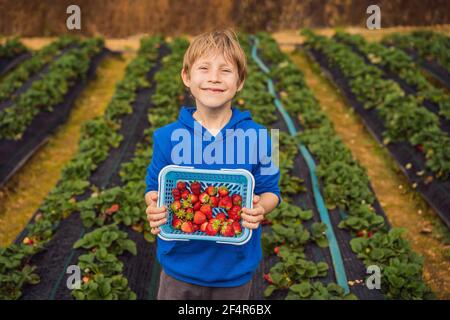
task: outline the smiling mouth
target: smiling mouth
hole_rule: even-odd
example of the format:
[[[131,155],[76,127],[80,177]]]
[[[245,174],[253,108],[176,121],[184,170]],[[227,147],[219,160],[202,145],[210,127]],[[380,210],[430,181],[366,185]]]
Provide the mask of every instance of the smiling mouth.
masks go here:
[[[225,91],[226,90],[211,88],[205,88],[201,90],[206,91],[207,91],[215,93],[221,93]]]

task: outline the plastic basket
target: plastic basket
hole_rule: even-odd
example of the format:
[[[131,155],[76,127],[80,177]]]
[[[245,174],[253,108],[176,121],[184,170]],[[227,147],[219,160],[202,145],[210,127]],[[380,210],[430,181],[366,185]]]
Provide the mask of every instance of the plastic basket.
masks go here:
[[[195,181],[200,182],[203,190],[208,186],[218,186],[223,185],[227,187],[231,194],[239,193],[242,197],[242,207],[253,208],[254,177],[250,172],[244,169],[223,169],[219,170],[199,169],[195,169],[191,167],[172,165],[168,165],[160,171],[158,179],[159,184],[158,193],[158,206],[167,206],[168,212],[168,220],[164,225],[160,226],[160,233],[157,235],[162,239],[168,241],[179,240],[183,241],[196,240],[214,241],[220,243],[238,245],[244,245],[251,237],[253,231],[242,226],[242,233],[233,237],[226,237],[219,234],[214,236],[210,236],[200,231],[196,231],[192,233],[186,233],[172,227],[173,213],[169,206],[174,200],[171,189],[175,188],[178,181],[183,181],[189,184]],[[213,218],[220,212],[227,213],[224,208],[214,207],[213,210]]]

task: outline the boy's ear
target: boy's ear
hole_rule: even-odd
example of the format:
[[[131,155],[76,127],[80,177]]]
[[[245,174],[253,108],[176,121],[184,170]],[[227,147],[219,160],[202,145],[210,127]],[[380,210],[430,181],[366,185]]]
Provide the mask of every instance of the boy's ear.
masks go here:
[[[240,92],[242,89],[244,85],[245,80],[241,82],[237,89],[237,92]]]
[[[189,76],[185,71],[183,68],[181,71],[181,75],[184,85],[189,88],[190,86],[190,81]]]

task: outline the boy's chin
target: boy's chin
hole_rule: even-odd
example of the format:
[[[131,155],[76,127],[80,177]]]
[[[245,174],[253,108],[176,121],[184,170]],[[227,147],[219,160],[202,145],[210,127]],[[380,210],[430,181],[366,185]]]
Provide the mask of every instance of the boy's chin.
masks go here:
[[[222,108],[227,106],[231,106],[230,102],[232,101],[230,100],[223,100],[219,101],[210,99],[204,99],[200,100],[196,100],[198,101],[197,104],[197,106],[199,101],[204,107],[211,109],[217,109]]]

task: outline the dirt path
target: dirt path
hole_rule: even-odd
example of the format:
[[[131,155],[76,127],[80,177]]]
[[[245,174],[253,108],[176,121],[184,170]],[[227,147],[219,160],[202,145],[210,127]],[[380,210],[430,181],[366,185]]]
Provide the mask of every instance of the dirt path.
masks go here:
[[[115,90],[115,84],[123,77],[126,66],[133,56],[129,53],[122,59],[115,57],[107,57],[100,65],[97,71],[97,77],[91,81],[78,99],[67,122],[57,130],[46,145],[37,152],[28,162],[7,184],[0,192],[0,246],[6,246],[12,242],[24,227],[45,197],[56,184],[60,177],[61,168],[77,153],[81,126],[87,121],[97,116],[102,115]]]
[[[386,149],[380,147],[365,128],[358,116],[352,112],[336,89],[321,75],[316,65],[312,65],[305,55],[300,53],[290,55],[305,75],[307,83],[334,124],[336,131],[350,149],[354,157],[366,168],[376,194],[381,204],[393,226],[406,228],[406,235],[414,250],[422,255],[425,259],[424,278],[440,299],[450,299],[450,259],[445,257],[444,251],[449,250],[448,233],[434,212],[408,184],[406,179],[389,155]]]

